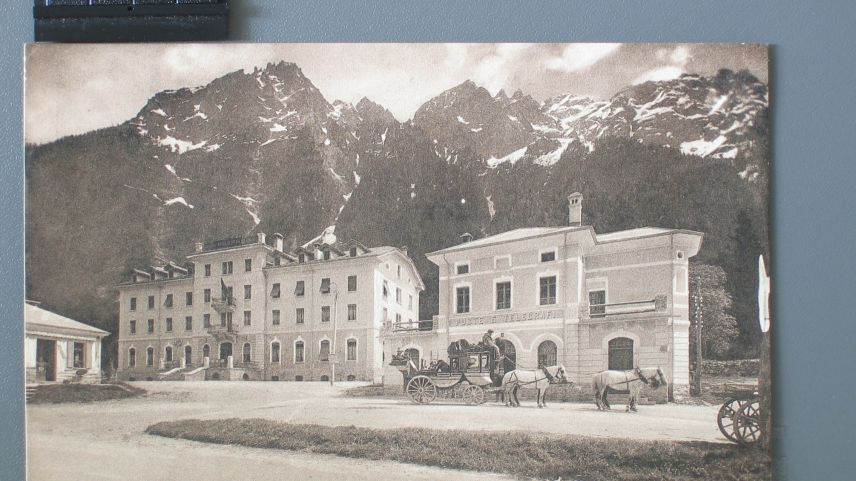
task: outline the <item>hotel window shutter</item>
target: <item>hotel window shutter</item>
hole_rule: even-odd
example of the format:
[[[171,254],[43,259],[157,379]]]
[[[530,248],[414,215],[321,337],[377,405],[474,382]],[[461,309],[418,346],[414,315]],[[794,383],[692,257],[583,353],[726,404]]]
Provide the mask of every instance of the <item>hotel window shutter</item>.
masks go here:
[[[68,341],[66,348],[66,368],[73,368],[74,364],[74,341]]]
[[[321,285],[321,289],[320,289],[322,293],[329,293],[330,291],[330,279],[328,278],[323,278],[322,281]]]

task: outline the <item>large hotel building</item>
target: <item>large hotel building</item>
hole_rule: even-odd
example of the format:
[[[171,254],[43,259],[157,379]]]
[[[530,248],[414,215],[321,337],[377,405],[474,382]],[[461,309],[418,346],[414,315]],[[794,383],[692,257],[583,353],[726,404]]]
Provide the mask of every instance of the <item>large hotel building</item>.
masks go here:
[[[564,364],[570,380],[586,385],[592,374],[602,370],[655,366],[663,368],[674,390],[685,391],[689,381],[689,309],[688,262],[699,250],[703,234],[684,230],[648,227],[602,234],[581,223],[582,194],[569,195],[569,225],[561,227],[522,228],[475,240],[465,234],[460,243],[426,255],[439,269],[439,313],[430,320],[419,320],[418,301],[424,284],[405,250],[389,247],[366,248],[355,242],[345,245],[320,243],[291,253],[282,252],[282,236],[274,235],[273,245],[266,244],[263,233],[256,239],[197,245],[185,269],[174,264],[135,273],[134,281],[120,286],[120,367],[125,378],[175,377],[196,379],[328,380],[330,362],[336,363],[336,378],[400,384],[403,376],[387,362],[399,351],[407,352],[417,365],[447,358],[448,343],[461,339],[476,343],[491,328],[509,368]]]
[[[204,244],[199,242],[183,267],[174,263],[133,271],[131,281],[120,285],[119,370],[123,379],[252,380],[329,381],[331,363],[335,363],[335,380],[362,380],[382,382],[383,360],[380,332],[385,322],[406,323],[418,319],[419,294],[425,287],[406,251],[391,247],[368,248],[358,243],[316,243],[289,253],[283,251],[282,235],[274,234],[270,243],[263,233],[250,238],[236,238]]]

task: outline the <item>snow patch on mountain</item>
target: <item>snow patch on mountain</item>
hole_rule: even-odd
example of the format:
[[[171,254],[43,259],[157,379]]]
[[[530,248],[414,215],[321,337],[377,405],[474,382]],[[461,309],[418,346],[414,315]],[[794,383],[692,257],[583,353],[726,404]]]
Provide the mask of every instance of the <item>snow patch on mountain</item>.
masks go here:
[[[191,209],[195,208],[194,207],[193,205],[188,203],[185,199],[184,197],[180,196],[168,200],[164,202],[164,206],[168,206],[176,204],[180,204]]]
[[[505,156],[500,158],[490,157],[485,161],[488,167],[493,168],[497,167],[499,165],[507,162],[513,165],[521,158],[525,155],[528,148],[528,145],[511,153]]]

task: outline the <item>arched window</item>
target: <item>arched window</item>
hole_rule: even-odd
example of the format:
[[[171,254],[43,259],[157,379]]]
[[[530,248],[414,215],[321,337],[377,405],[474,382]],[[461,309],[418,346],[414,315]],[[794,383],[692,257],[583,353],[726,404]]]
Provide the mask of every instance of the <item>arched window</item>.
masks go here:
[[[130,348],[128,352],[128,360],[127,364],[128,368],[134,368],[136,365],[136,352],[135,348]]]
[[[500,350],[502,357],[503,370],[506,372],[517,369],[516,358],[516,350],[513,343],[505,339],[499,339],[495,341]]]
[[[558,364],[557,357],[557,346],[553,341],[545,340],[538,347],[538,367],[554,366]]]
[[[167,346],[165,349],[165,354],[164,358],[165,362],[172,362],[173,360],[173,350],[171,346]]]
[[[319,361],[329,361],[330,347],[330,340],[323,340],[320,342]]]
[[[192,363],[192,348],[189,344],[184,347],[184,352],[185,364],[187,365],[191,365]]]
[[[346,381],[355,381],[356,379],[357,378],[353,375],[348,375],[346,379],[348,380]]]
[[[203,358],[210,358],[210,347],[207,343],[203,346],[202,353]]]
[[[148,347],[146,351],[146,365],[150,367],[153,366],[153,362],[154,350],[152,347]]]
[[[304,341],[295,341],[294,360],[295,363],[300,363],[304,362],[305,357],[304,348]],[[301,379],[298,379],[302,381],[302,377],[303,376],[299,376]]]
[[[609,341],[608,346],[608,369],[613,370],[631,370],[634,366],[634,351],[633,340],[625,337],[618,337]]]
[[[322,375],[320,378],[321,381],[329,381],[329,376],[325,375]]]
[[[281,347],[279,342],[273,342],[271,345],[271,363],[280,363],[281,353]]]
[[[420,368],[420,354],[418,349],[414,348],[408,348],[404,352],[418,369]]]
[[[242,358],[244,363],[250,363],[251,361],[251,346],[248,342],[243,345]]]
[[[357,361],[357,339],[348,339],[347,344],[347,361]]]

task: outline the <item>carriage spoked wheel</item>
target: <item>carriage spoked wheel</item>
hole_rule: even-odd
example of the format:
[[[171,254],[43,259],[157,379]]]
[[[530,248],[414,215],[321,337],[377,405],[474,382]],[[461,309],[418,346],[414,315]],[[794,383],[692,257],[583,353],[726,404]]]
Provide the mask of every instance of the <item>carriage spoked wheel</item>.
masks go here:
[[[468,385],[463,391],[462,396],[465,403],[471,405],[479,405],[483,403],[485,399],[484,396],[484,391],[481,386],[475,385]]]
[[[736,433],[735,419],[738,411],[750,400],[735,398],[727,401],[720,408],[717,415],[717,422],[719,429],[726,438],[735,443],[739,443],[740,441]]]
[[[421,404],[427,404],[433,401],[437,394],[437,388],[428,376],[420,375],[411,379],[406,386],[406,391],[410,399],[414,402]]]
[[[758,442],[762,434],[761,425],[760,407],[758,399],[754,399],[745,402],[736,413],[734,417],[734,432],[738,443],[743,444],[752,444]]]

